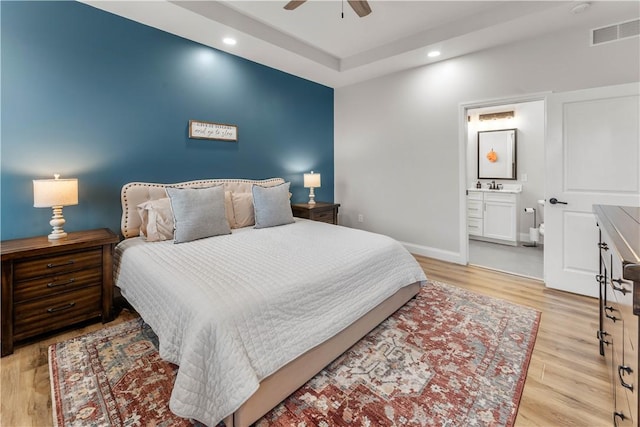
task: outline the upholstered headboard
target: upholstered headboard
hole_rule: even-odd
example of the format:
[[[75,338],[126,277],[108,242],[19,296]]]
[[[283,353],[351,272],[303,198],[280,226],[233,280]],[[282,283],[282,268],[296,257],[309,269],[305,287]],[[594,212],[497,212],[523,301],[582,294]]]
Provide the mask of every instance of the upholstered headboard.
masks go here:
[[[139,228],[141,224],[141,219],[137,211],[137,206],[146,201],[159,199],[167,197],[166,187],[194,188],[206,187],[223,184],[226,191],[251,193],[254,184],[268,187],[278,185],[286,182],[281,178],[272,178],[264,180],[234,179],[213,179],[199,180],[170,184],[135,182],[129,183],[124,185],[121,191],[122,217],[121,220],[121,231],[124,238],[136,237],[139,236]]]

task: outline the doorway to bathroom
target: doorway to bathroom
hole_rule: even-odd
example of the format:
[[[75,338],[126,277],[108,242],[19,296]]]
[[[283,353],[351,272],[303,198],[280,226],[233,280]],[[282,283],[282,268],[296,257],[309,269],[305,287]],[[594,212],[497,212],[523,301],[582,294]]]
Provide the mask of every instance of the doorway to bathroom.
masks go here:
[[[545,103],[543,95],[533,99],[491,103],[478,103],[466,106],[466,200],[468,260],[469,264],[544,280],[544,204],[545,160],[544,155],[545,133]]]

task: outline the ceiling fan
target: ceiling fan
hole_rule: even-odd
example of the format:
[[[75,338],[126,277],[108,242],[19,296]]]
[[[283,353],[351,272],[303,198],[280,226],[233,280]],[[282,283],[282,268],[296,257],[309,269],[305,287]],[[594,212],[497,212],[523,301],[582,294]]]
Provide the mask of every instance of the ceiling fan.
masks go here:
[[[368,0],[347,0],[350,5],[355,12],[359,17],[363,17],[368,15],[371,13],[371,9],[367,1]],[[287,3],[284,7],[284,9],[289,10],[293,10],[301,5],[307,1],[305,0],[292,0]]]

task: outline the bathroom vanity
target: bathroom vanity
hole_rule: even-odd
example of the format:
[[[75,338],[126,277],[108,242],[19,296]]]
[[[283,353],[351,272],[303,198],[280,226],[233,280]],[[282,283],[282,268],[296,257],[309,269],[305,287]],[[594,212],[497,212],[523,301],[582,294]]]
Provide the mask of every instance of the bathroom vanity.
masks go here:
[[[480,188],[467,189],[467,226],[469,238],[516,246],[518,242],[519,196],[522,190],[520,185],[504,185],[503,189],[497,190]]]

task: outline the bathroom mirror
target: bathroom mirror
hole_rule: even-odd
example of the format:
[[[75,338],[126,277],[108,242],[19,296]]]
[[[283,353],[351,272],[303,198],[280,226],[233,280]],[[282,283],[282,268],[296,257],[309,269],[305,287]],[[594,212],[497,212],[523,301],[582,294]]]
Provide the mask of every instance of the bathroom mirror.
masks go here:
[[[504,130],[478,131],[478,179],[506,179],[515,180],[517,176],[516,171],[516,139],[517,129],[502,129]]]

